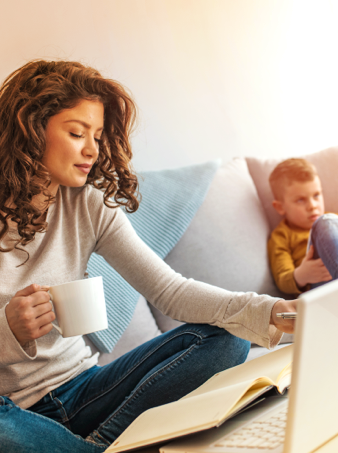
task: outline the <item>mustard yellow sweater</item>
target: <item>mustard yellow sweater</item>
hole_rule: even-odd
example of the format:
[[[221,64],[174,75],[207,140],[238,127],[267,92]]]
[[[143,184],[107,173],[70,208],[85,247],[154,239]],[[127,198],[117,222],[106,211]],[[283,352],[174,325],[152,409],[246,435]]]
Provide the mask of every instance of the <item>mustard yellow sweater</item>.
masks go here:
[[[284,219],[280,223],[273,231],[268,242],[268,251],[270,264],[273,276],[279,289],[285,293],[292,294],[300,294],[301,292],[296,283],[293,274],[295,269],[300,265],[306,254],[307,245],[310,231],[295,227],[291,228]]]

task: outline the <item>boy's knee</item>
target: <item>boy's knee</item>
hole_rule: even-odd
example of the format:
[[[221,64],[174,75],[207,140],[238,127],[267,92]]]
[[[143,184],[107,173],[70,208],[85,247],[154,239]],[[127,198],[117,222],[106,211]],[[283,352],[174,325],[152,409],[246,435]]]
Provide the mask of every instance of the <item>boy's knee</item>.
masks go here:
[[[312,227],[312,234],[316,234],[324,232],[329,232],[334,230],[338,230],[338,215],[332,213],[328,213],[319,217],[314,223]]]

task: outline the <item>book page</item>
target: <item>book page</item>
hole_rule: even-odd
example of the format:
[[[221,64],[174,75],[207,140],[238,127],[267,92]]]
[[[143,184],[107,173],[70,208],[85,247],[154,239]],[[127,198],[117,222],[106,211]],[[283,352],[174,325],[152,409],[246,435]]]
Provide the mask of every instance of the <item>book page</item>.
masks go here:
[[[108,453],[118,452],[172,439],[187,434],[196,432],[216,426],[227,417],[231,410],[242,397],[250,390],[253,385],[252,381],[247,381],[225,388],[216,390],[187,399],[181,399],[175,402],[160,406],[150,409],[139,416],[118,438],[106,451]],[[256,387],[257,394],[261,393],[262,383]]]
[[[250,361],[216,374],[202,385],[182,398],[185,399],[217,389],[227,387],[243,381],[251,380],[253,381],[260,377],[268,377],[277,388],[278,386],[278,380],[284,376],[281,371],[287,370],[287,366],[292,362],[293,354],[293,345],[289,345],[265,355]]]
[[[186,434],[190,434],[216,426],[246,405],[272,386],[278,386],[278,379],[283,386],[290,376],[290,364],[292,360],[293,344],[251,361],[217,374],[197,389],[186,396],[177,401],[147,410],[134,421],[106,451],[110,453],[123,451],[172,439]]]
[[[291,362],[282,370],[277,379],[277,387],[278,391],[282,394],[286,388],[289,388],[291,383],[292,369],[292,362]]]
[[[232,417],[247,406],[252,402],[254,401],[260,396],[273,387],[272,385],[264,385],[262,386],[260,382],[260,385],[255,385],[248,390],[232,408],[227,415],[226,419],[221,422],[218,426],[224,422],[227,419]]]

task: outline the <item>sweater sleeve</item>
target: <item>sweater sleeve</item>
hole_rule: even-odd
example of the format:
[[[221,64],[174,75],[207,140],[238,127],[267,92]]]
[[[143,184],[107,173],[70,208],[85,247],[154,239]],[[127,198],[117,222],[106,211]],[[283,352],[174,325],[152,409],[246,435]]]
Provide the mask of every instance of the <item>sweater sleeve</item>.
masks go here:
[[[272,233],[268,243],[268,251],[271,270],[275,281],[278,288],[285,293],[290,294],[299,294],[301,293],[294,279],[294,274],[295,266],[292,257],[288,239],[287,233],[283,228],[277,227]]]
[[[0,342],[2,349],[0,356],[0,365],[5,366],[30,360],[35,360],[37,353],[36,341],[29,342],[22,347],[15,337],[8,324],[6,315],[5,310],[6,306],[0,309]]]
[[[108,263],[134,288],[163,313],[179,321],[194,323],[204,323],[219,326],[240,337],[254,342],[268,348],[272,348],[280,341],[282,333],[269,324],[272,307],[278,299],[265,295],[259,295],[252,293],[232,292],[184,277],[174,271],[147,246],[137,235],[126,216],[120,208],[115,209],[107,208],[96,194],[91,193],[89,197],[88,203],[92,218],[93,229],[96,235],[96,247],[94,251],[105,258]]]

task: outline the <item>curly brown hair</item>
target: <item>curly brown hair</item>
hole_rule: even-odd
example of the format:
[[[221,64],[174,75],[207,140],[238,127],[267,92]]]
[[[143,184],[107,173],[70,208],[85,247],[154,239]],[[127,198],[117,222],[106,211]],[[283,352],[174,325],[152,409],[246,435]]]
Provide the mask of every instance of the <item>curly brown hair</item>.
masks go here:
[[[16,223],[20,238],[13,247],[5,249],[0,246],[0,251],[7,252],[25,245],[34,240],[36,232],[46,232],[48,224],[43,218],[44,211],[32,204],[33,197],[42,193],[46,198],[46,207],[56,199],[48,190],[51,180],[48,170],[41,162],[46,146],[45,129],[49,119],[63,110],[73,108],[83,100],[101,101],[104,107],[104,128],[99,148],[99,157],[89,173],[86,183],[91,185],[104,192],[104,204],[109,207],[124,206],[128,212],[135,212],[139,206],[137,178],[131,167],[132,152],[129,137],[135,123],[136,115],[136,106],[131,96],[123,86],[117,82],[103,77],[97,70],[76,62],[35,60],[26,64],[9,75],[0,88],[0,166],[1,170],[0,185],[0,243],[9,230],[9,220]]]

